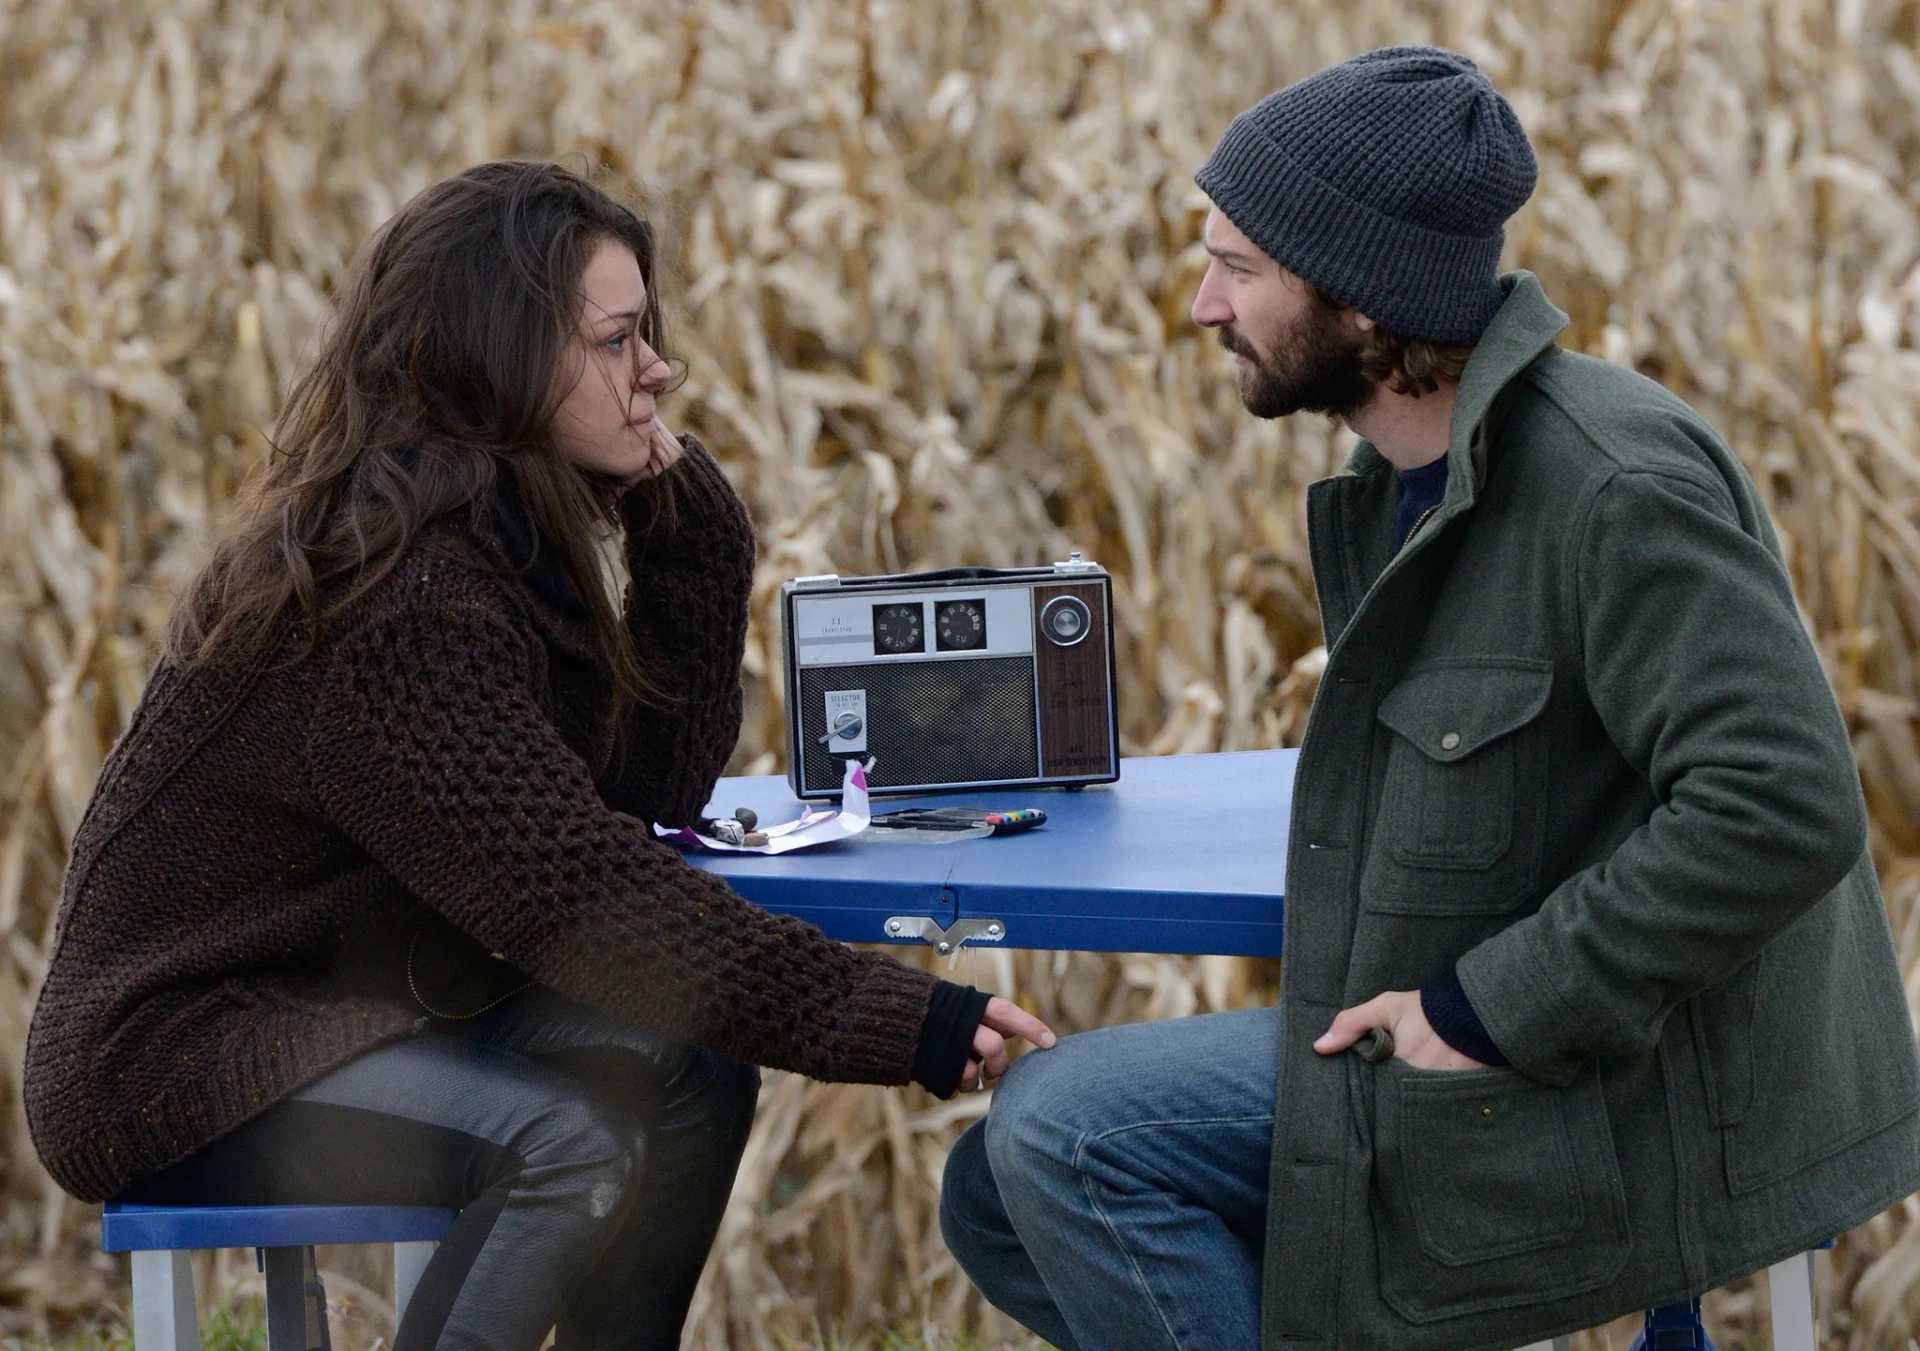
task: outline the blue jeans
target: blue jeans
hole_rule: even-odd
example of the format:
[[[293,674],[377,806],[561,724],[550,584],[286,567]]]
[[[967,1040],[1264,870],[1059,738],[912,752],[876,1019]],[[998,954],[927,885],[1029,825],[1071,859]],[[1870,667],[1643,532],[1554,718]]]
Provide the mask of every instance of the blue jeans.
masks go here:
[[[1278,1009],[1257,1009],[1089,1031],[1021,1057],[996,1089],[991,1111],[957,1141],[946,1166],[940,1216],[943,1236],[963,1268],[990,1301],[1063,1351],[1253,1351],[1259,1344],[1261,1279],[1279,1043]]]

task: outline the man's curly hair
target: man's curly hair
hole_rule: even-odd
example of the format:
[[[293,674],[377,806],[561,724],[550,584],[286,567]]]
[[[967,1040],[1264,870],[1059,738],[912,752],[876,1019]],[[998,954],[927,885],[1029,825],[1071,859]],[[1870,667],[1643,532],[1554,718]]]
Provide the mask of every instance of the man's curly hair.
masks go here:
[[[1442,382],[1457,382],[1474,350],[1471,345],[1447,345],[1403,337],[1376,324],[1364,337],[1361,355],[1362,369],[1369,378],[1401,394],[1417,397],[1437,390]],[[1337,313],[1348,308],[1313,287],[1315,297],[1326,310]]]

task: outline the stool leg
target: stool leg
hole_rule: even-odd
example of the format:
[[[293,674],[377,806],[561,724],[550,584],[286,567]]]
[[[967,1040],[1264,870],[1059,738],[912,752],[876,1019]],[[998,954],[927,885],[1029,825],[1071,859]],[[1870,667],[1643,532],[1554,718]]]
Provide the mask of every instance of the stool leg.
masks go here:
[[[266,1283],[268,1351],[331,1351],[324,1296],[311,1247],[269,1247],[262,1251]]]
[[[1776,1351],[1817,1351],[1817,1343],[1813,1296],[1813,1253],[1809,1251],[1773,1265],[1769,1270],[1769,1279],[1772,1325],[1772,1344]]]
[[[315,1249],[310,1246],[304,1249],[305,1308],[309,1347],[319,1351],[332,1351],[324,1287],[318,1270]]]
[[[196,1300],[189,1252],[184,1250],[144,1250],[132,1252],[133,1332],[135,1351],[200,1351]]]
[[[396,1242],[393,1246],[393,1295],[394,1323],[396,1334],[423,1272],[437,1248],[437,1243],[430,1241]]]

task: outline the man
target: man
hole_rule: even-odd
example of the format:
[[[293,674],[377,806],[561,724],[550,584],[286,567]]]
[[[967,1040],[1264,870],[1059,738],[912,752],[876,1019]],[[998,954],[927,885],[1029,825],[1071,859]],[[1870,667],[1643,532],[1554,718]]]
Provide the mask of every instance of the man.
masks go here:
[[[1468,60],[1441,50],[1396,47],[1356,58],[1273,94],[1234,121],[1196,179],[1215,204],[1204,229],[1211,263],[1192,310],[1236,356],[1245,406],[1261,418],[1314,409],[1342,418],[1363,437],[1344,473],[1309,490],[1310,547],[1329,657],[1298,764],[1289,852],[1281,1007],[1088,1032],[1014,1066],[987,1117],[959,1140],[946,1175],[942,1232],[987,1298],[1066,1351],[1510,1347],[1693,1294],[1788,1256],[1870,1217],[1920,1182],[1920,1063],[1866,842],[1865,813],[1844,723],[1798,616],[1769,519],[1741,464],[1697,413],[1648,379],[1555,346],[1566,320],[1528,273],[1496,274],[1504,222],[1533,191],[1535,160],[1512,110]]]

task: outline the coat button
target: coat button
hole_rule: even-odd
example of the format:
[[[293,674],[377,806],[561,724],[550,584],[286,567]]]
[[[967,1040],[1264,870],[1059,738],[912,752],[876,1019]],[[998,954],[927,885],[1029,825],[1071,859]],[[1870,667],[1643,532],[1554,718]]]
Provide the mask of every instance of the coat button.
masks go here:
[[[1440,745],[1443,750],[1450,751],[1458,747],[1462,738],[1458,732],[1450,731],[1441,736]]]

